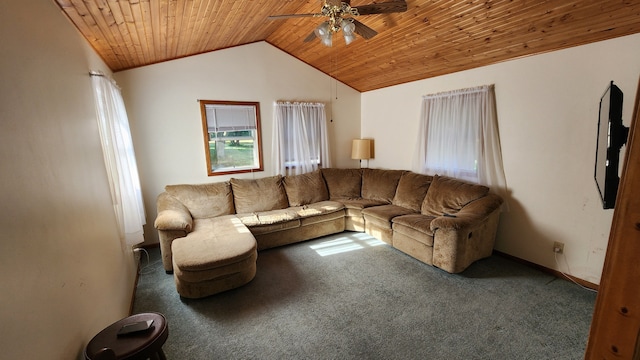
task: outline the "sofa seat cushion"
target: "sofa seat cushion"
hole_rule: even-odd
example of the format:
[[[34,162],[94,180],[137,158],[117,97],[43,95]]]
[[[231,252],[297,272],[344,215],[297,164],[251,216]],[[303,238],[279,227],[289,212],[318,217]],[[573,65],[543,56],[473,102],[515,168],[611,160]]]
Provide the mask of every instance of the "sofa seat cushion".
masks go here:
[[[296,220],[285,221],[269,224],[262,225],[248,226],[248,227],[252,234],[257,236],[270,233],[282,231],[284,230],[297,228],[301,226],[301,222],[300,219],[294,219]]]
[[[181,202],[189,211],[194,219],[200,219],[216,217],[235,213],[234,202],[231,186],[229,182],[219,182],[217,183],[187,185],[189,184],[168,185],[164,188],[166,192]]]
[[[412,210],[394,205],[382,205],[363,209],[362,213],[365,219],[365,222],[371,222],[377,225],[382,227],[391,229],[392,219],[398,216],[407,215],[415,212]]]
[[[417,212],[421,212],[421,207],[433,178],[432,176],[415,173],[406,171],[408,172],[403,173],[399,181],[395,195],[392,201],[392,204],[411,209]]]
[[[487,195],[489,188],[482,185],[468,183],[452,178],[435,175],[427,193],[421,208],[421,213],[426,215],[439,216],[447,214],[455,214],[466,205],[471,202]]]
[[[232,178],[230,181],[232,188],[233,198],[235,205],[236,213],[249,213],[274,210],[279,209],[284,209],[289,206],[285,190],[282,181],[282,176],[277,175],[269,177],[257,179],[238,179]]]
[[[320,170],[315,171],[299,175],[287,176],[284,177],[283,182],[287,197],[289,202],[289,206],[301,206],[323,201],[329,200],[329,196],[328,191]]]
[[[436,217],[419,214],[411,214],[396,217],[392,219],[392,228],[394,232],[398,232],[408,236],[429,246],[433,246],[433,232],[430,227],[431,221]]]
[[[268,211],[238,214],[236,215],[244,225],[249,227],[276,224],[296,220],[300,217],[295,208],[286,208],[284,209],[280,209]]]
[[[257,246],[256,240],[246,227],[234,216],[223,216],[219,218],[195,220],[194,225],[194,230],[185,237],[176,239],[172,243],[173,262],[183,273],[207,271],[237,263],[242,263],[254,256]]]
[[[362,176],[362,198],[381,201],[386,204],[390,204],[394,198],[399,180],[404,172],[403,170],[392,170],[372,169],[363,169]]]
[[[306,218],[326,214],[338,212],[343,215],[344,204],[334,201],[323,201],[301,206],[288,208],[292,211],[296,212],[300,218]]]
[[[345,217],[344,209],[328,213],[321,214],[310,216],[300,218],[300,223],[301,227],[311,225],[342,219]]]
[[[377,200],[358,198],[347,199],[345,198],[339,198],[334,200],[343,204],[345,208],[349,209],[360,210],[371,207],[383,205],[388,205],[384,201]]]
[[[329,194],[329,198],[332,200],[340,198],[344,198],[348,199],[353,198],[361,198],[362,178],[362,169],[349,169],[327,168],[323,168],[321,171],[326,183]]]

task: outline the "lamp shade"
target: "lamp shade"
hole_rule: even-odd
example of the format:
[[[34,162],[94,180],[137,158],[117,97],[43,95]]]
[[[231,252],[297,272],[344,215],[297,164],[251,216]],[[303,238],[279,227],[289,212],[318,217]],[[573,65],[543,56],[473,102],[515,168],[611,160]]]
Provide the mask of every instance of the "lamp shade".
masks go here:
[[[369,139],[354,139],[352,143],[352,152],[351,159],[357,159],[361,160],[366,159],[370,159],[372,155],[371,148],[372,141]]]

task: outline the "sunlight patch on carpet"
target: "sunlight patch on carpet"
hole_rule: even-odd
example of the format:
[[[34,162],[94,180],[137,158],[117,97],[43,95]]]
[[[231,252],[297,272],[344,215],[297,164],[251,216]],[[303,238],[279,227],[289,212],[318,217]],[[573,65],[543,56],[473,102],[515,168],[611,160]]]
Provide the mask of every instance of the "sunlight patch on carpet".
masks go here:
[[[383,242],[363,233],[358,234],[353,234],[322,242],[318,244],[312,245],[309,247],[321,256],[326,256],[357,250],[363,249],[367,247],[372,247],[386,244]]]

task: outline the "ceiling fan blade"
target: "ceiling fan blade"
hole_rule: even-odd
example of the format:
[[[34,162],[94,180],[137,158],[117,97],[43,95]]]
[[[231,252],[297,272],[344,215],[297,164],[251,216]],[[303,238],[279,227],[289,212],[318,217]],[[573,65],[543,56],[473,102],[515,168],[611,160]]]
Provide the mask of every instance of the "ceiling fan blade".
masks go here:
[[[377,32],[371,28],[355,19],[352,19],[355,26],[354,32],[362,37],[367,40],[377,35]]]
[[[267,19],[272,20],[273,20],[302,17],[316,17],[325,16],[321,13],[314,13],[310,14],[293,14],[273,15],[268,17]]]
[[[304,40],[304,42],[309,42],[313,41],[316,37],[315,31],[312,31]]]
[[[363,5],[355,7],[358,11],[359,15],[368,15],[386,13],[392,13],[403,12],[407,11],[407,4],[405,0],[396,0],[382,3]]]

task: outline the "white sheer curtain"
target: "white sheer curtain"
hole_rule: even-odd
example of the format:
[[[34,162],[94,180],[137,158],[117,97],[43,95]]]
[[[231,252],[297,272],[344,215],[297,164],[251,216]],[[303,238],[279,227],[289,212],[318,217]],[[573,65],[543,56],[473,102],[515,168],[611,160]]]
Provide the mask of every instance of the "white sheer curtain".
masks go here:
[[[414,167],[414,171],[432,175],[436,174],[454,177],[489,186],[497,194],[506,199],[506,182],[503,167],[495,104],[494,85],[488,85],[428,95],[423,97],[420,125]]]
[[[274,107],[273,148],[273,158],[277,174],[286,175],[301,174],[315,170],[321,167],[331,167],[330,161],[327,131],[325,106],[321,103],[277,102]]]
[[[121,238],[128,245],[133,245],[143,242],[143,226],[146,222],[138,173],[128,119],[121,94],[119,89],[112,80],[97,72],[91,72],[91,77],[96,103],[96,110],[104,158],[111,192],[113,207],[115,212]]]

